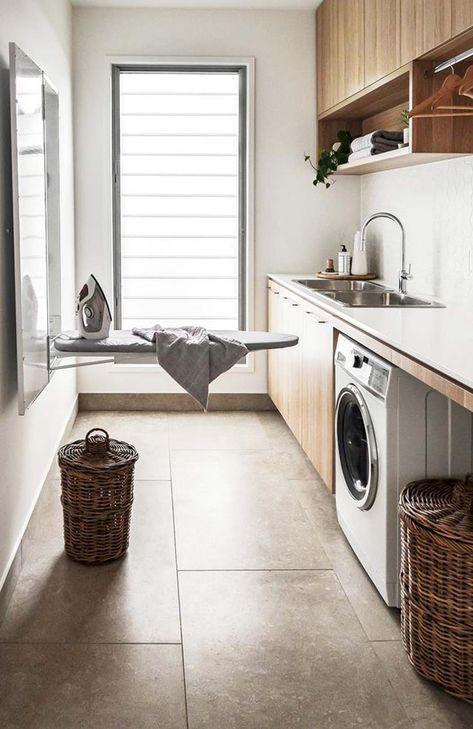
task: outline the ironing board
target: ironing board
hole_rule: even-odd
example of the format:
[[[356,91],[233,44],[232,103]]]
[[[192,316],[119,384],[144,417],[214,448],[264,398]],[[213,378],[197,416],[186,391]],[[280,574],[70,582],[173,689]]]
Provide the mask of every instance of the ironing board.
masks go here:
[[[117,364],[156,364],[156,345],[134,334],[128,330],[116,330],[110,332],[110,336],[104,339],[94,340],[80,338],[78,332],[74,331],[65,332],[54,339],[51,350],[51,356],[59,360],[69,357],[79,357],[100,359],[100,361],[91,361],[89,365],[110,362]],[[297,345],[298,337],[293,335],[259,331],[240,331],[214,330],[217,335],[227,338],[235,339],[245,344],[250,352],[291,347]],[[77,365],[56,365],[51,369],[61,369]]]

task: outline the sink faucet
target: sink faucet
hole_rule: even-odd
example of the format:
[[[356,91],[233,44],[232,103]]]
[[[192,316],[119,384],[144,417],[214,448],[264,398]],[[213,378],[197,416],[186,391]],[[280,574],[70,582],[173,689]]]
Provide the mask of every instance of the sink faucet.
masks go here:
[[[361,250],[365,250],[366,244],[366,229],[370,222],[379,218],[386,218],[398,224],[401,232],[401,258],[399,276],[399,294],[407,294],[407,280],[412,279],[411,266],[406,271],[405,254],[405,230],[400,220],[393,214],[386,212],[378,212],[367,218],[363,224],[361,230]]]

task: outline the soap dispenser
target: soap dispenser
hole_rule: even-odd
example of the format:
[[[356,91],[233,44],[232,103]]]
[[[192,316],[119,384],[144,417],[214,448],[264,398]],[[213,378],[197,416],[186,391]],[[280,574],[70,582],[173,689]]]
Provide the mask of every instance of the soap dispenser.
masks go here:
[[[347,249],[345,245],[342,245],[339,253],[338,254],[338,275],[349,275],[351,266],[351,256]]]

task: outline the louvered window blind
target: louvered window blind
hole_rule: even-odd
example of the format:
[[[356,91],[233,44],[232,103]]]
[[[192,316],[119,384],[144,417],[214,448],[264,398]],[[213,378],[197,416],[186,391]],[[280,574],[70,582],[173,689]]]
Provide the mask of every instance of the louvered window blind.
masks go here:
[[[125,329],[159,323],[166,326],[201,325],[211,329],[245,329],[245,294],[246,80],[244,67],[197,67],[173,68],[159,66],[151,69],[114,67],[113,88],[115,294],[115,326]]]

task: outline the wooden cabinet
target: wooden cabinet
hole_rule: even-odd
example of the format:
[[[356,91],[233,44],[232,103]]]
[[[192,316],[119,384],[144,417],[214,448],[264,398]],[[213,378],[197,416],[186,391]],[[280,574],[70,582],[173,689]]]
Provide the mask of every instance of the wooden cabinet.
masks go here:
[[[473,27],[473,0],[324,0],[317,10],[317,67],[318,111],[322,113],[348,99],[367,87],[380,81],[401,67],[446,43],[455,36]]]
[[[319,112],[325,111],[365,87],[365,49],[364,45],[365,33],[365,0],[324,0],[317,10],[316,20],[317,40],[317,95]]]
[[[464,31],[473,26],[473,0],[452,0],[452,35],[456,35]]]
[[[425,48],[424,41],[423,21],[424,15],[424,0],[400,0],[400,41],[401,45],[400,52],[400,59],[401,65],[408,63],[422,54]]]
[[[317,11],[316,21],[317,69],[317,98],[319,111],[323,111],[336,104],[340,97],[340,75],[338,49],[339,38],[338,33],[337,0],[325,0]]]
[[[338,57],[339,79],[337,103],[347,98],[364,88],[365,83],[364,74],[364,0],[337,0],[336,10],[338,29]]]
[[[440,45],[452,37],[452,0],[423,0],[424,4],[423,15],[423,52],[426,52]]]
[[[401,65],[409,62],[440,45],[452,37],[452,0],[400,0],[400,19]]]
[[[285,408],[283,401],[283,376],[282,372],[284,363],[284,350],[273,349],[268,351],[268,392],[272,400],[281,413]],[[279,288],[271,282],[268,287],[268,331],[280,332],[284,332],[284,327],[282,303],[282,299]]]
[[[400,0],[364,0],[364,83],[365,87],[387,75],[401,66],[400,59]]]
[[[299,346],[280,350],[269,350],[268,355],[268,387],[269,395],[329,489],[333,488],[333,338],[333,328],[323,313],[282,287],[270,282],[268,288],[268,327],[269,331],[288,332],[299,335]]]
[[[330,490],[333,490],[334,422],[334,368],[333,364],[334,342],[333,327],[322,312],[314,311],[304,311],[303,318],[302,351],[302,374],[301,378],[302,408],[301,445],[319,474]]]

